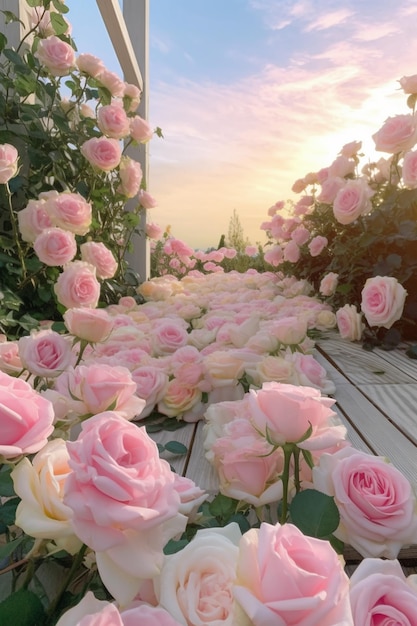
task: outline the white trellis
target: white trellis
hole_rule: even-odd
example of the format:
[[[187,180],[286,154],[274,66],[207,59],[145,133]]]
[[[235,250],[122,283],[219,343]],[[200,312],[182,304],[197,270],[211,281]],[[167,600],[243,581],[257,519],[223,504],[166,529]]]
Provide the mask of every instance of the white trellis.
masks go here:
[[[128,82],[136,85],[142,90],[142,97],[138,112],[144,119],[148,119],[149,85],[148,59],[149,41],[149,0],[123,0],[123,11],[118,0],[96,0],[99,9],[120,64],[124,79]],[[0,12],[0,27],[2,31],[6,32],[9,42],[13,46],[19,42],[25,31],[24,25],[27,21],[26,4],[25,0],[0,0],[0,11],[10,11],[19,17],[23,24],[17,23],[5,24],[4,16]],[[138,272],[142,279],[148,279],[150,271],[150,260],[149,245],[145,235],[146,217],[144,212],[140,226],[141,234],[133,236],[133,250],[128,259],[132,268]],[[128,151],[130,156],[140,162],[146,182],[149,178],[148,149],[146,144],[135,147],[129,146]],[[128,210],[135,206],[135,202],[132,200],[127,203]],[[89,50],[85,52],[95,52]]]

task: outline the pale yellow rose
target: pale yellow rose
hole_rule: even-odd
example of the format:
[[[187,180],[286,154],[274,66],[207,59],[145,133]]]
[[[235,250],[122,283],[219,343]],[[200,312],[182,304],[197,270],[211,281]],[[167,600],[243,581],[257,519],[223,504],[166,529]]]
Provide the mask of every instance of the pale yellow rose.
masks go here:
[[[15,492],[21,499],[16,511],[16,525],[29,535],[36,538],[53,540],[59,549],[63,549],[74,555],[80,549],[82,542],[75,536],[71,523],[72,510],[62,502],[65,482],[70,470],[68,463],[68,454],[65,441],[61,439],[55,439],[50,441],[36,454],[31,463],[26,457],[22,459],[12,472]]]

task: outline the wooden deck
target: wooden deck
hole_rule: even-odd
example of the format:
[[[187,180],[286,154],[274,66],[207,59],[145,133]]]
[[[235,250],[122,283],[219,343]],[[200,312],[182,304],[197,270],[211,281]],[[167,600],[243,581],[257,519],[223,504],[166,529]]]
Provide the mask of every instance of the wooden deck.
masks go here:
[[[405,347],[387,352],[377,348],[371,352],[365,351],[360,344],[342,340],[334,333],[317,341],[315,356],[327,371],[329,377],[336,385],[334,396],[336,403],[334,408],[347,428],[349,440],[355,448],[374,454],[387,457],[409,480],[417,493],[417,361],[405,356]],[[166,456],[177,472],[194,480],[200,487],[213,494],[218,492],[216,473],[204,456],[202,430],[203,422],[188,424],[185,428],[172,432],[163,431],[154,436],[155,440],[163,444],[171,440],[178,440],[187,446],[188,454],[180,457]],[[402,550],[399,557],[406,571],[417,572],[417,547]],[[348,547],[345,556],[347,561],[353,563],[361,557]]]

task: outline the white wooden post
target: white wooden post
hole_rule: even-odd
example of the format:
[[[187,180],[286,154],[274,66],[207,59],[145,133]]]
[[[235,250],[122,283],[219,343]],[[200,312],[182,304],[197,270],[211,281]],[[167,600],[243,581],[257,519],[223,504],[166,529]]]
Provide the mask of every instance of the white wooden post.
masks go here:
[[[28,16],[27,11],[28,7],[25,0],[0,0],[0,11],[9,11],[16,15],[23,23],[13,22],[6,24],[4,13],[0,13],[0,32],[4,33],[8,40],[8,46],[16,49],[18,46],[22,38],[28,31]]]
[[[117,0],[96,0],[122,69],[125,80],[138,86],[142,91],[141,102],[137,112],[143,119],[148,119],[149,87],[149,65],[148,61],[149,39],[149,0],[123,0],[123,14]],[[140,225],[140,234],[133,236],[133,252],[127,255],[127,259],[132,268],[139,273],[142,280],[148,280],[150,273],[150,247],[145,233],[146,223],[146,214],[144,210]],[[144,179],[148,185],[149,179],[148,146],[144,145],[134,146],[129,146],[126,152],[130,156],[141,163]],[[133,199],[127,202],[126,208],[132,210],[136,208],[138,202]]]

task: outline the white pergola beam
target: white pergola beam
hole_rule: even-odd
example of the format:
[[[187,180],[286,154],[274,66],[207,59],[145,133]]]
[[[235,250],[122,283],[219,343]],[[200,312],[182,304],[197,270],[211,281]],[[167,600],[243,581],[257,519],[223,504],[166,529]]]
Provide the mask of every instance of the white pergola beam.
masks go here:
[[[127,82],[134,84],[143,90],[143,81],[136,55],[131,42],[131,38],[120,6],[118,0],[96,0],[96,1],[120,64],[123,71],[124,77]],[[138,10],[141,3],[137,2]]]

